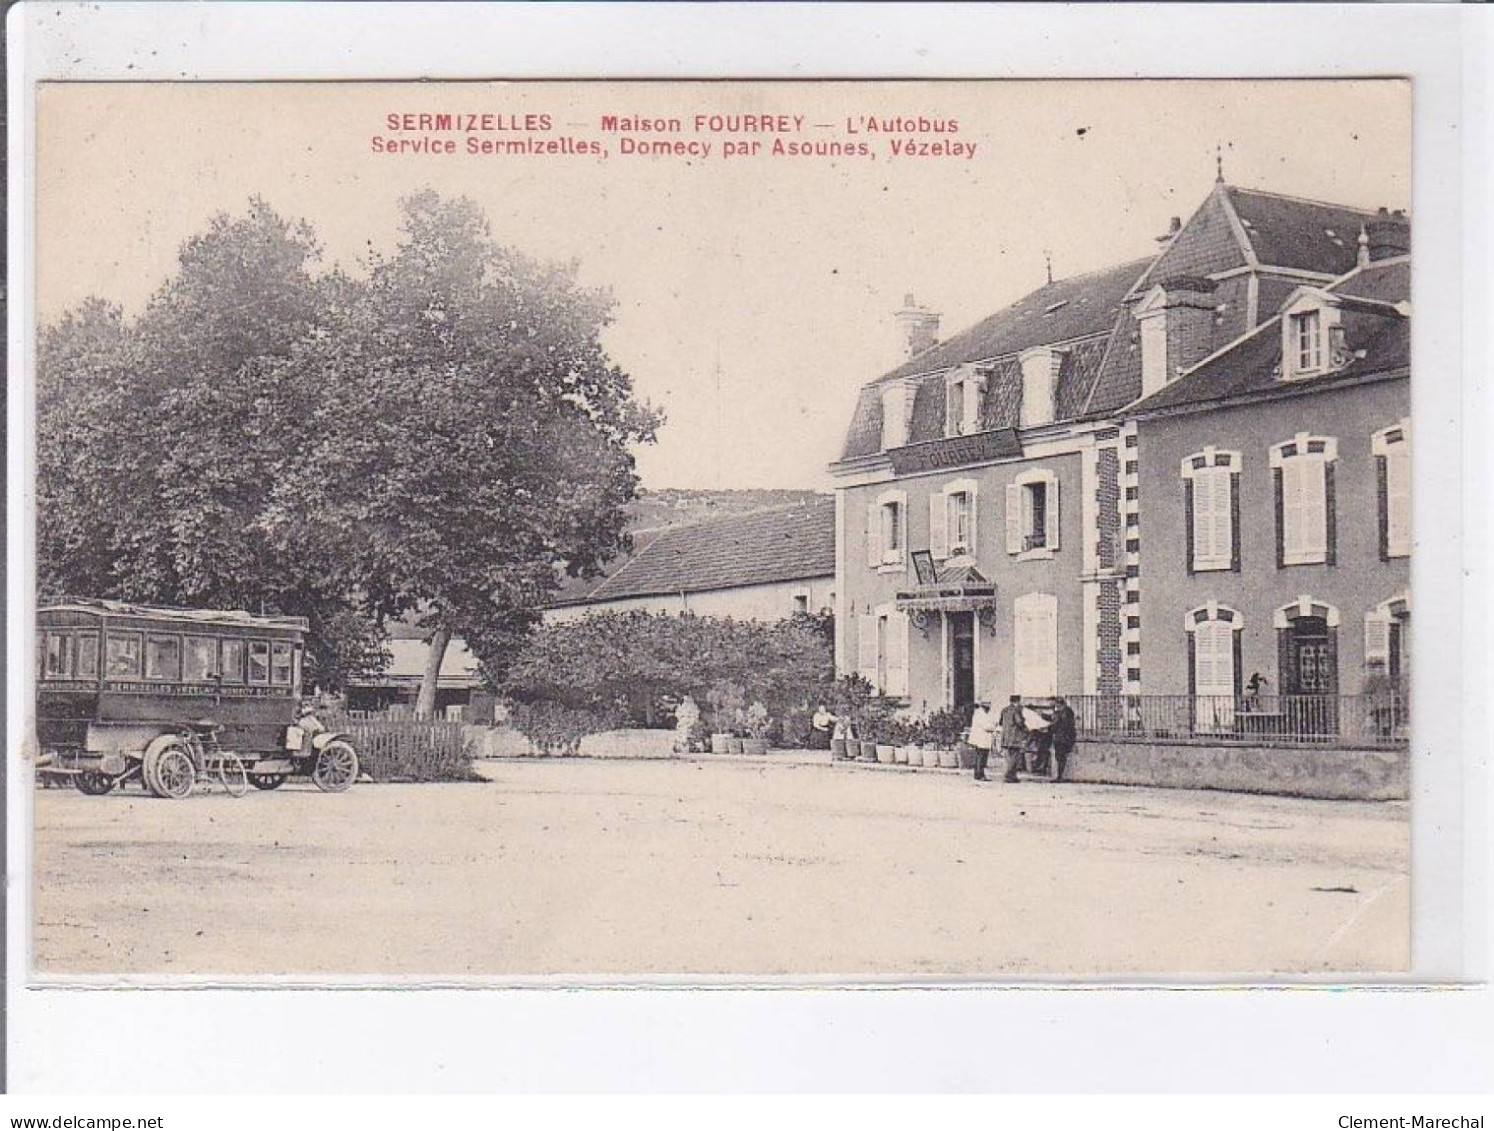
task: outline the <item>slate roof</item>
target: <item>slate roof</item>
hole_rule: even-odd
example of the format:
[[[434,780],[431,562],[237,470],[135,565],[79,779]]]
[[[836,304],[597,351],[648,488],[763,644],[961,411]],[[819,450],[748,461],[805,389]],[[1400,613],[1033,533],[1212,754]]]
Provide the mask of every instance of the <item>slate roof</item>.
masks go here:
[[[1347,348],[1365,353],[1345,366],[1320,377],[1287,381],[1281,379],[1281,317],[1275,316],[1233,346],[1195,367],[1128,411],[1139,414],[1213,404],[1245,396],[1298,393],[1304,389],[1338,385],[1369,376],[1402,371],[1410,365],[1410,321],[1388,306],[1409,298],[1409,262],[1405,260],[1371,264],[1326,287],[1328,291],[1366,301],[1353,302],[1343,317]]]
[[[552,607],[598,603],[630,598],[716,590],[828,576],[835,573],[835,503],[830,495],[809,502],[661,530],[645,542],[642,535],[632,557],[582,597],[554,602]]]
[[[980,413],[982,430],[1016,427],[1020,410],[1021,376],[1018,354],[1035,346],[1072,342],[1062,361],[1055,393],[1055,419],[1072,419],[1081,413],[1098,376],[1108,336],[1123,310],[1122,301],[1150,260],[1135,260],[1107,270],[1055,281],[1035,291],[942,344],[921,353],[861,390],[843,451],[843,459],[873,454],[881,450],[882,420],[880,385],[901,378],[926,375],[916,386],[907,442],[915,443],[944,437],[945,385],[941,374],[957,365],[980,362],[987,375]]]
[[[1352,270],[1356,264],[1358,248],[1357,240],[1361,226],[1376,218],[1376,212],[1228,186],[1226,194],[1245,231],[1257,259],[1261,264],[1341,275]]]

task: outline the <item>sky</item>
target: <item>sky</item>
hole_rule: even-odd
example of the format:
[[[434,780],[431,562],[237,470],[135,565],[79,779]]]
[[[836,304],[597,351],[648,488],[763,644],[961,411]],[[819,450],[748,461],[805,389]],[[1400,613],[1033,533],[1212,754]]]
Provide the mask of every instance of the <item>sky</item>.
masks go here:
[[[369,247],[394,247],[400,198],[426,187],[479,202],[497,238],[540,258],[578,260],[582,282],[611,289],[618,306],[605,340],[610,353],[668,419],[655,444],[636,452],[645,488],[827,488],[858,388],[901,360],[892,315],[908,293],[940,313],[946,338],[1044,283],[1047,257],[1060,278],[1151,253],[1172,216],[1189,217],[1211,189],[1219,160],[1229,183],[1361,207],[1410,206],[1411,86],[1403,81],[1084,81],[1068,82],[775,83],[47,84],[39,95],[36,193],[37,309],[44,324],[92,294],[137,313],[174,268],[177,249],[218,211],[241,213],[256,193],[283,215],[308,220],[332,262],[354,271]],[[560,148],[598,144],[607,154],[467,152],[466,145],[527,139]],[[867,145],[867,154],[772,154],[773,141]],[[604,129],[609,116],[680,120],[680,133]],[[692,153],[625,154],[624,140],[694,144]],[[455,144],[455,153],[380,151],[385,142]],[[463,129],[421,128],[420,113],[457,115]],[[917,143],[916,155],[892,153],[893,140]],[[894,129],[869,134],[869,118]]]

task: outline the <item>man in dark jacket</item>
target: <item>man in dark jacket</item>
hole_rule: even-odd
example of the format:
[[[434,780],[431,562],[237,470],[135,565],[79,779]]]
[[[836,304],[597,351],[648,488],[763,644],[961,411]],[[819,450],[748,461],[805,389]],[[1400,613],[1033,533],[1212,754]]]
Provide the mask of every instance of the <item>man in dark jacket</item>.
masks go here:
[[[1028,733],[1023,721],[1020,695],[1012,695],[998,718],[999,738],[1005,762],[1004,782],[1013,783],[1018,781],[1017,772],[1022,765]]]
[[[1063,781],[1068,757],[1075,744],[1076,738],[1076,722],[1074,712],[1062,696],[1056,698],[1050,729],[1053,759],[1053,780],[1057,782]]]

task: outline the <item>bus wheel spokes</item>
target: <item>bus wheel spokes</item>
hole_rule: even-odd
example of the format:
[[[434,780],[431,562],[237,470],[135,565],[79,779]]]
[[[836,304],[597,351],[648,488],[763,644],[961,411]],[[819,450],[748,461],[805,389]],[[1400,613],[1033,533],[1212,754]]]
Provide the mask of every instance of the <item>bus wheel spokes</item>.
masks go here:
[[[196,779],[195,767],[185,744],[174,743],[159,750],[152,761],[147,763],[147,782],[152,784],[156,793],[160,796],[172,799],[182,799],[190,795],[194,787]]]
[[[330,743],[319,752],[313,769],[312,778],[317,787],[325,792],[334,793],[345,791],[353,784],[358,772],[358,760],[355,752],[349,743],[338,740]]]

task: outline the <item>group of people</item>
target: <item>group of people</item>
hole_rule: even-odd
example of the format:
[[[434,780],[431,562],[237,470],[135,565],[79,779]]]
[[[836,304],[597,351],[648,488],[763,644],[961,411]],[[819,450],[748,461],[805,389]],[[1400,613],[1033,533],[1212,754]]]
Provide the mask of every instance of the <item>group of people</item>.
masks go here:
[[[1048,714],[1022,703],[1021,696],[1013,694],[998,716],[993,716],[989,699],[976,704],[966,739],[975,750],[974,777],[976,781],[987,781],[986,770],[992,752],[999,741],[1004,763],[1004,782],[1017,783],[1021,769],[1042,776],[1052,775],[1052,781],[1064,781],[1068,758],[1076,742],[1076,724],[1074,712],[1063,697],[1056,697]]]
[[[974,776],[977,781],[985,781],[989,759],[998,742],[1004,759],[1004,782],[1019,782],[1018,772],[1022,770],[1060,782],[1064,781],[1068,758],[1076,743],[1076,720],[1073,710],[1062,696],[1055,697],[1047,713],[1033,706],[1024,706],[1020,696],[1013,694],[998,716],[992,714],[990,698],[975,705],[965,739],[975,751]],[[855,738],[848,710],[835,715],[822,704],[811,719],[812,733],[828,746],[831,735],[838,739]]]

